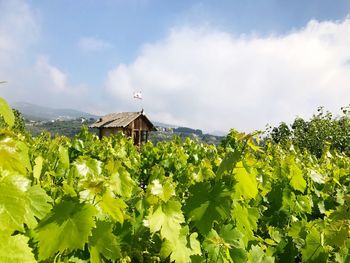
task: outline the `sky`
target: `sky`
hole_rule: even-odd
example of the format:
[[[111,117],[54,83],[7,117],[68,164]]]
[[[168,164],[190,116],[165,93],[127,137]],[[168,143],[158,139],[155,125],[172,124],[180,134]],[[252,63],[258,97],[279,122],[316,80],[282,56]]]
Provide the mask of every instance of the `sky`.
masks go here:
[[[291,1],[269,0],[176,1],[158,0],[54,0],[50,1],[28,0],[0,0],[0,79],[8,82],[0,85],[0,95],[11,103],[21,101],[57,108],[71,108],[101,115],[112,112],[144,110],[151,120],[176,125],[202,129],[207,132],[227,131],[231,128],[247,132],[258,129],[262,130],[268,125],[278,125],[281,121],[290,122],[297,116],[309,119],[320,105],[338,115],[342,106],[350,104],[350,0],[295,0]],[[142,91],[142,102],[133,98],[134,91]]]

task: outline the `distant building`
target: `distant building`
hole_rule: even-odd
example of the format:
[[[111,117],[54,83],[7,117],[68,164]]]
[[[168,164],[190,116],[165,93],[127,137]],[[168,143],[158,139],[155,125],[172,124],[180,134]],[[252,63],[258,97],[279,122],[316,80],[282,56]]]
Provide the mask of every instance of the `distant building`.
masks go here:
[[[148,132],[152,131],[156,131],[155,127],[142,111],[140,112],[132,112],[112,113],[102,117],[96,122],[89,127],[92,128],[97,128],[99,131],[99,137],[107,136],[121,132],[125,135],[134,139],[134,144],[139,146],[148,141]]]

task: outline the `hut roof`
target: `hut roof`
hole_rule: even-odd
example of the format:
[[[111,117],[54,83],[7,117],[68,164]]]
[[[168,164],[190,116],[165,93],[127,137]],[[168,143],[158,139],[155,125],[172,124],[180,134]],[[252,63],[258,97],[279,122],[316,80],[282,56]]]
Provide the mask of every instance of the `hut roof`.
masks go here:
[[[101,127],[108,128],[125,127],[127,126],[136,119],[140,116],[143,116],[145,119],[150,125],[152,130],[156,130],[154,126],[150,121],[143,113],[142,111],[140,112],[131,112],[111,113],[107,115],[106,115],[101,118],[96,122],[89,127],[92,128],[103,128]]]

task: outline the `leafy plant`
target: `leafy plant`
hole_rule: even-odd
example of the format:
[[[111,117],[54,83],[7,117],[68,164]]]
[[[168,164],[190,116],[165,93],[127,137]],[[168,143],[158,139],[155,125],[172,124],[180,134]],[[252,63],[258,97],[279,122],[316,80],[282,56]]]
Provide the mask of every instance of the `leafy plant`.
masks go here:
[[[72,139],[64,137],[51,137],[47,132],[33,139],[29,139],[10,128],[12,117],[5,117],[9,125],[0,131],[0,262],[215,262],[349,262],[350,246],[350,158],[345,154],[326,147],[318,159],[308,151],[301,151],[290,142],[288,148],[278,143],[267,143],[261,148],[257,136],[241,134],[233,131],[220,147],[201,144],[191,140],[163,142],[157,144],[147,143],[139,152],[132,141],[120,135],[100,139],[85,128]],[[0,112],[2,116],[12,113],[5,102]]]

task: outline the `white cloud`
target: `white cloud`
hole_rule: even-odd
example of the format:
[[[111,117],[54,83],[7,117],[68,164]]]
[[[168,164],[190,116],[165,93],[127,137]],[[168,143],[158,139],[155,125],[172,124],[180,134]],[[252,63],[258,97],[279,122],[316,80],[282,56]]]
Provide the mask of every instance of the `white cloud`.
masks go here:
[[[1,12],[0,19],[0,77],[8,80],[7,76],[11,74],[17,66],[15,65],[22,63],[22,56],[24,55],[27,48],[36,41],[39,35],[40,29],[31,9],[25,2],[15,0],[11,1],[0,1],[0,8]]]
[[[74,86],[70,86],[67,82],[67,75],[58,68],[51,64],[46,56],[39,56],[37,59],[35,68],[39,81],[41,87],[45,87],[54,93],[59,94],[59,93],[66,94],[81,94],[84,90],[84,85]]]
[[[80,39],[78,43],[78,47],[85,52],[92,52],[99,51],[111,48],[114,46],[112,44],[104,40],[93,37],[84,37]]]
[[[227,130],[232,127],[243,130],[263,129],[266,123],[276,124],[280,121],[290,121],[297,115],[309,118],[320,104],[335,112],[350,102],[350,18],[340,22],[323,22],[311,21],[303,28],[286,34],[263,37],[252,35],[235,36],[228,33],[206,28],[174,28],[166,39],[146,45],[135,60],[128,65],[121,64],[109,72],[106,84],[107,91],[114,96],[116,105],[122,110],[134,107],[132,103],[132,90],[142,90],[144,98],[143,104],[149,115],[160,121],[169,122],[176,120],[189,126],[202,128],[208,131],[217,130]]]
[[[7,80],[6,84],[0,85],[0,96],[5,98],[12,102],[21,100],[56,107],[83,107],[88,99],[87,85],[81,84],[73,85],[69,83],[67,74],[51,63],[47,56],[34,54],[31,49],[37,45],[41,38],[40,29],[40,24],[35,13],[26,1],[12,0],[10,1],[0,1],[0,8],[1,12],[0,19],[0,80]]]
[[[1,12],[0,21],[0,52],[16,52],[20,51],[20,48],[24,48],[37,39],[40,30],[36,20],[31,9],[25,2],[17,0],[11,1],[0,1],[0,8]]]
[[[46,76],[45,81],[46,79],[47,83],[48,84],[44,85],[52,89],[53,91],[58,92],[63,92],[67,90],[66,75],[61,71],[57,68],[51,65],[48,60],[47,58],[42,56],[38,58],[36,65],[36,67],[38,74],[41,74]]]

